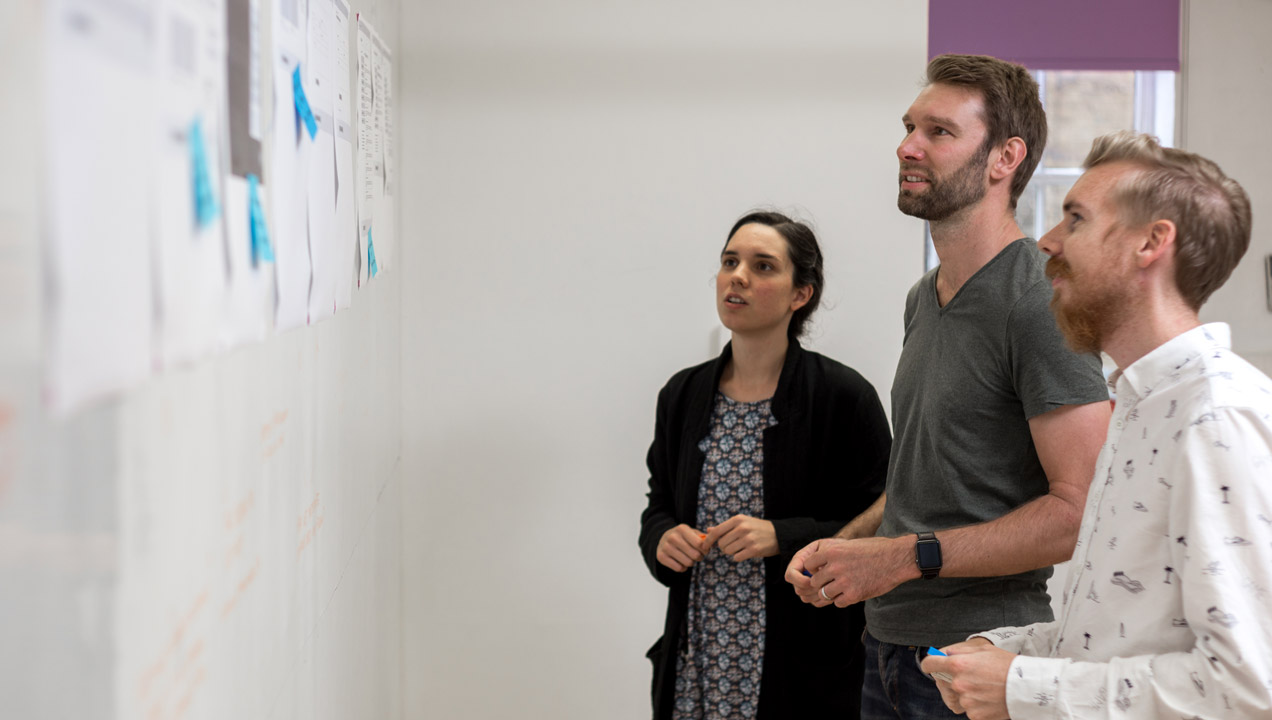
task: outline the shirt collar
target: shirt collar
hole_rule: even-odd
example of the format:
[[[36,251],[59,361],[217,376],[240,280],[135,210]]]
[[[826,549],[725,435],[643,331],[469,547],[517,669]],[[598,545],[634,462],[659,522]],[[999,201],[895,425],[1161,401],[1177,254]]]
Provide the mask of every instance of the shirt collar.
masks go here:
[[[1116,371],[1109,377],[1109,383],[1121,398],[1131,394],[1141,398],[1149,395],[1158,384],[1184,368],[1196,362],[1203,354],[1216,349],[1230,350],[1230,327],[1225,323],[1218,322],[1205,324],[1176,336],[1126,367]]]

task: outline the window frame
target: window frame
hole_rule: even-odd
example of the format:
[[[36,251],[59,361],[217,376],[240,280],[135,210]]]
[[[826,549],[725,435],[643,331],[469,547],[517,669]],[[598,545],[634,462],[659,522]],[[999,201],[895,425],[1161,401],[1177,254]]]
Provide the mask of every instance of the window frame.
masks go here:
[[[1133,102],[1134,106],[1133,131],[1155,135],[1164,146],[1173,147],[1177,144],[1178,122],[1178,105],[1180,72],[1148,70],[1134,72]],[[1083,172],[1081,167],[1049,167],[1039,164],[1023,193],[1033,193],[1034,207],[1034,226],[1020,228],[1029,236],[1035,239],[1040,238],[1049,229],[1046,225],[1045,189],[1052,187],[1070,187]],[[931,239],[929,224],[924,221],[924,273],[940,264]],[[1083,70],[1065,71],[1035,69],[1030,72],[1038,84],[1044,110],[1047,104],[1046,83],[1048,72],[1079,72],[1088,73],[1107,72]]]

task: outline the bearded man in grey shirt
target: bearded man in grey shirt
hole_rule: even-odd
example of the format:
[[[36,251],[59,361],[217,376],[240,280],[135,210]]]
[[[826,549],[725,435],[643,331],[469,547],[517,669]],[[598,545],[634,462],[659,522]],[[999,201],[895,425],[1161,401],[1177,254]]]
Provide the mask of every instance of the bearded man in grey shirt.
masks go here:
[[[1015,206],[1046,144],[1046,121],[1034,80],[1024,68],[989,57],[944,55],[929,62],[926,85],[903,118],[906,134],[898,150],[901,211],[927,220],[941,264],[912,287],[906,302],[904,345],[892,391],[894,436],[885,496],[833,538],[815,542],[796,554],[785,575],[806,603],[844,607],[867,599],[866,671],[862,718],[953,717],[933,683],[917,668],[928,646],[956,642],[985,629],[1048,620],[1052,617],[1046,587],[1051,565],[1072,556],[1087,489],[1110,413],[1099,359],[1069,352],[1047,307],[1052,293],[1044,273],[1045,257],[1014,221]]]

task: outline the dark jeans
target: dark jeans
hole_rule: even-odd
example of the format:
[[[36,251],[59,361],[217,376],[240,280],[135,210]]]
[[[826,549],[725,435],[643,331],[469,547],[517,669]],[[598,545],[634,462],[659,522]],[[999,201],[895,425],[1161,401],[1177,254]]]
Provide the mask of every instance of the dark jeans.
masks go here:
[[[926,647],[895,645],[878,641],[867,632],[864,637],[865,651],[865,671],[862,694],[862,720],[930,720],[966,717],[951,712],[944,703],[934,681],[919,670],[919,665],[926,655]]]

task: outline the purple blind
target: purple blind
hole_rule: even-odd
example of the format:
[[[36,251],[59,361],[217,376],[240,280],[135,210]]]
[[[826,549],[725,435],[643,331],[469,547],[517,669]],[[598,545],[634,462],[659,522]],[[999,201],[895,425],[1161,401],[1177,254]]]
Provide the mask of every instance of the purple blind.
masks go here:
[[[988,54],[1035,69],[1100,70],[1180,70],[1180,0],[1067,0],[1058,3],[1039,0],[929,0],[928,58],[944,53]]]

